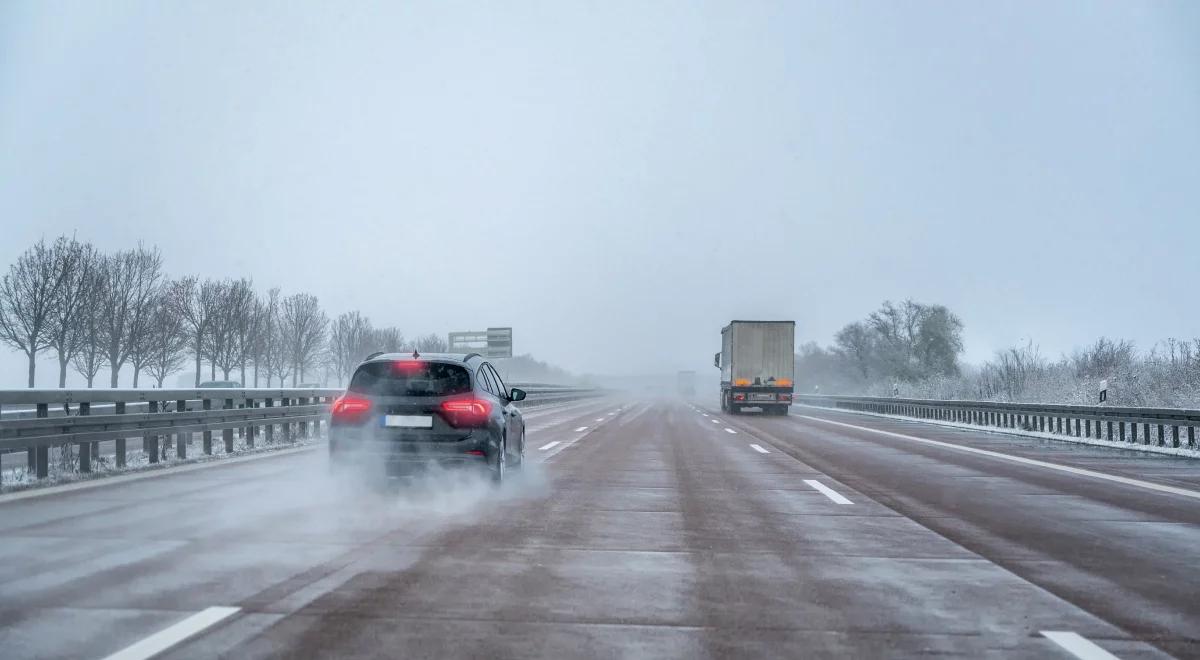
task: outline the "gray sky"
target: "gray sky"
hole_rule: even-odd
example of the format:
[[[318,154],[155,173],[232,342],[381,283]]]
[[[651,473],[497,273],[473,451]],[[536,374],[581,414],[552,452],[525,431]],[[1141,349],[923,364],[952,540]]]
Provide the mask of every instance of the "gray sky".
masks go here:
[[[161,246],[171,275],[251,276],[259,285],[316,293],[332,314],[354,308],[409,335],[512,324],[517,348],[576,371],[608,373],[707,368],[729,318],[796,319],[799,338],[829,342],[835,330],[892,298],[944,303],[963,317],[971,361],[1031,336],[1052,357],[1103,335],[1132,338],[1143,348],[1166,336],[1200,336],[1200,3],[1087,2],[926,3],[477,3],[5,2],[0,5],[0,264],[6,265],[38,237],[73,232],[111,250],[143,241]],[[3,352],[4,381],[19,386],[24,374],[19,357]]]

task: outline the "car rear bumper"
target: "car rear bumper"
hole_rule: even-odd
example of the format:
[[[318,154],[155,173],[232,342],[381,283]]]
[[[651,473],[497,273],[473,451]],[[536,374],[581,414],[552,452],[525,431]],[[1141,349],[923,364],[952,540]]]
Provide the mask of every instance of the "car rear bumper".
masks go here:
[[[382,471],[389,475],[400,475],[418,473],[434,467],[451,468],[487,468],[493,450],[485,439],[474,435],[458,441],[448,442],[420,442],[368,439],[359,437],[330,434],[329,449],[331,462],[340,467],[355,468],[370,471]]]

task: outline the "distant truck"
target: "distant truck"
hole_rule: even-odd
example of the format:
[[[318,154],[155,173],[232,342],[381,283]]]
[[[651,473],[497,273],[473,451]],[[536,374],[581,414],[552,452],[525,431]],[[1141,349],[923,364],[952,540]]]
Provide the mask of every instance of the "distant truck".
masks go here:
[[[792,400],[794,371],[794,321],[748,321],[734,320],[722,330],[722,351],[714,355],[714,366],[721,368],[721,409],[727,413],[738,414],[743,408],[758,407],[766,414],[787,415]]]
[[[695,396],[695,389],[696,371],[679,371],[677,374],[677,391],[683,398],[690,398]]]

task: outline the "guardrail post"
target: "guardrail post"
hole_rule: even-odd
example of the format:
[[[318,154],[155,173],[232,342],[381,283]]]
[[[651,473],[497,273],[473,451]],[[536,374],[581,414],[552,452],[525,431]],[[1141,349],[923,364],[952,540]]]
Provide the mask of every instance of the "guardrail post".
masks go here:
[[[1112,442],[1113,436],[1114,423],[1110,420],[1106,422],[1107,434],[1107,439]]]
[[[181,432],[176,433],[176,459],[187,459],[187,445],[191,437],[191,432]],[[181,413],[186,412],[187,404],[186,400],[176,400],[176,412]]]
[[[1179,426],[1173,424],[1172,429],[1172,446],[1176,448],[1180,448],[1180,435]]]
[[[212,455],[212,430],[206,430],[202,432],[202,450],[205,455]],[[208,411],[212,409],[212,400],[207,398],[202,400],[202,409]],[[208,421],[206,417],[206,422]]]
[[[79,469],[80,473],[91,473],[92,450],[93,443],[89,442],[79,443]],[[80,402],[78,406],[78,416],[88,416],[90,413],[90,404],[87,402]]]
[[[120,437],[115,440],[115,457],[116,467],[121,468],[125,467],[127,462],[126,440],[124,437]],[[116,415],[125,414],[127,405],[123,402],[115,402],[115,406],[114,411]]]
[[[36,478],[41,479],[48,477],[49,455],[49,446],[40,446],[30,449],[30,457],[32,460],[32,467],[35,472]],[[36,405],[36,418],[44,418],[48,417],[48,404],[40,403]]]
[[[1148,445],[1151,443],[1151,426],[1148,422],[1143,424],[1144,440],[1145,444]]]
[[[234,429],[231,427],[227,427],[222,430],[222,435],[226,454],[232,454],[234,450]],[[224,407],[227,410],[231,410],[235,408],[234,401],[233,399],[226,399]]]
[[[246,445],[249,448],[253,448],[255,441],[255,428],[252,420],[248,420],[243,432],[245,437]],[[250,398],[245,399],[245,407],[248,412],[255,407],[254,400]]]
[[[1165,434],[1164,425],[1159,424],[1157,425],[1158,431],[1158,439],[1157,446],[1165,446]]]
[[[291,443],[293,439],[292,434],[292,425],[286,419],[282,425],[284,441],[288,443]],[[287,397],[281,397],[281,406],[286,407],[290,405],[290,399]]]
[[[299,436],[305,439],[308,435],[308,421],[301,421],[299,424]],[[303,406],[308,403],[308,397],[301,397],[297,399],[297,405]]]
[[[148,454],[148,461],[153,464],[159,462],[159,437],[156,435],[143,436],[144,451]],[[159,413],[159,403],[156,401],[150,401],[148,405],[150,413]]]
[[[274,440],[274,423],[265,425],[265,442],[270,445]],[[269,408],[274,407],[274,401],[271,397],[264,400],[264,407]]]
[[[1188,426],[1188,448],[1196,448],[1195,433],[1195,426]]]

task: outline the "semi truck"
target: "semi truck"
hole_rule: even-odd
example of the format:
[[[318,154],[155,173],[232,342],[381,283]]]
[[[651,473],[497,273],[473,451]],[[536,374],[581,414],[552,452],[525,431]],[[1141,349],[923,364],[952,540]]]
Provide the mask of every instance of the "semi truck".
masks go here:
[[[714,355],[714,365],[721,370],[721,409],[730,414],[738,414],[745,408],[758,407],[764,414],[787,415],[792,400],[794,371],[794,321],[751,321],[735,320],[722,329],[722,350]]]

